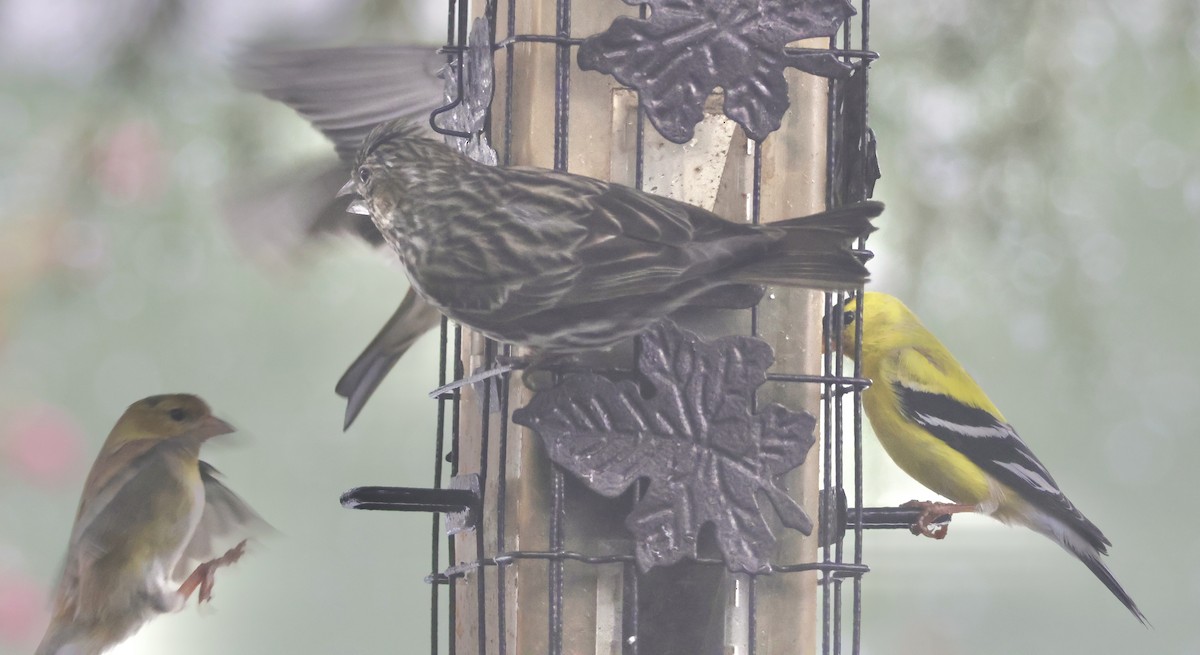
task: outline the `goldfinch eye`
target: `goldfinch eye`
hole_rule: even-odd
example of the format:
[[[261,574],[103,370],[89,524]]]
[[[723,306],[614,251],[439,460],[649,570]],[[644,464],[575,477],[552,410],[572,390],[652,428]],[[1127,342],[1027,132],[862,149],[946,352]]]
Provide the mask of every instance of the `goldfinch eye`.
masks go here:
[[[179,408],[175,408],[169,411],[169,415],[172,420],[178,422],[182,422],[186,417],[186,413],[183,409]]]
[[[358,173],[358,177],[361,183],[365,184],[369,183],[372,175],[371,170],[364,166],[359,168]]]
[[[843,315],[843,325],[847,326],[853,324],[855,317],[855,311],[846,311]]]

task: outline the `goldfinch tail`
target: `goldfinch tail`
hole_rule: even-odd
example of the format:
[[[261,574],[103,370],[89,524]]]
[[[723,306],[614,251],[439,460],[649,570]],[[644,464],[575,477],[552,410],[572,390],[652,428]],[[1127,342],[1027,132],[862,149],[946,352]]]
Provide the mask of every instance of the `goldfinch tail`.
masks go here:
[[[63,655],[72,652],[66,648],[74,645],[78,652],[82,652],[82,646],[72,643],[80,633],[79,627],[69,623],[65,624],[55,619],[48,628],[34,655]]]
[[[1149,622],[1131,597],[1122,587],[1108,568],[1099,558],[1098,553],[1084,553],[1076,552],[1068,546],[1068,550],[1078,557],[1108,589],[1143,625],[1150,626]]]
[[[1053,540],[1065,550],[1080,560],[1143,625],[1150,626],[1149,622],[1131,597],[1123,588],[1100,558],[1107,554],[1107,547],[1110,543],[1097,527],[1072,506],[1068,505],[1070,511],[1060,512],[1055,516],[1048,513],[1038,512],[1020,521],[1029,527]]]

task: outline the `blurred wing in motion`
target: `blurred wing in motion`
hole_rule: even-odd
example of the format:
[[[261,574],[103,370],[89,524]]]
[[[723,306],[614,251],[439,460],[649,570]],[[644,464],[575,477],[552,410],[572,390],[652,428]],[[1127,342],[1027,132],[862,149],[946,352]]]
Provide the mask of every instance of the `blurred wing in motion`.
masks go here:
[[[239,497],[219,480],[219,471],[207,463],[200,460],[199,465],[205,493],[205,506],[198,525],[174,571],[173,578],[177,580],[185,578],[198,564],[212,559],[244,539],[264,535],[274,531],[263,519]]]
[[[296,50],[251,49],[235,62],[234,77],[240,87],[286,104],[309,121],[332,141],[343,161],[352,162],[358,147],[371,128],[384,121],[404,117],[423,123],[422,117],[443,104],[443,84],[439,75],[447,59],[430,46],[386,46]]]
[[[288,261],[310,242],[334,234],[351,234],[379,246],[383,239],[367,216],[346,213],[347,199],[334,197],[346,180],[357,146],[376,123],[403,116],[425,126],[428,113],[443,103],[443,83],[439,76],[446,59],[430,46],[388,46],[298,50],[249,49],[234,61],[232,76],[242,89],[282,102],[305,118],[332,141],[343,162],[325,161],[315,166],[299,167],[276,179],[254,180],[225,204],[225,215],[238,243],[254,257],[270,261]]]
[[[256,260],[272,263],[290,261],[313,242],[337,235],[350,235],[375,246],[383,245],[383,239],[369,217],[346,212],[347,199],[333,197],[347,177],[346,165],[330,157],[328,161],[306,167],[298,167],[275,179],[253,181],[226,202],[223,213],[237,244]]]

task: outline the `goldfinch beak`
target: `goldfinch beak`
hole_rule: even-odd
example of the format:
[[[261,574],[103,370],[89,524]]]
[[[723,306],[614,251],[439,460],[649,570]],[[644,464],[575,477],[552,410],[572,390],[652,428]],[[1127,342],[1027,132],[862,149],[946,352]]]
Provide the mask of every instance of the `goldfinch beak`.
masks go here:
[[[351,178],[346,184],[342,186],[338,192],[337,191],[336,197],[341,197],[349,195],[355,192],[355,181]]]
[[[235,428],[225,421],[214,416],[208,416],[200,421],[196,429],[196,436],[206,439],[234,432]]]

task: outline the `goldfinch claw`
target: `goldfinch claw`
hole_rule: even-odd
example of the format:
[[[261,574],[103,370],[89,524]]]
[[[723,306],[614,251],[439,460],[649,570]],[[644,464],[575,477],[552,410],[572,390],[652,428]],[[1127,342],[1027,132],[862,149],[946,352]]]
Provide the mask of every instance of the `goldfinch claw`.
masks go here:
[[[198,603],[202,604],[211,600],[213,587],[215,582],[215,573],[218,568],[236,563],[245,553],[246,540],[243,540],[220,557],[199,564],[190,576],[184,581],[179,590],[186,600],[198,588]]]
[[[956,513],[975,510],[973,506],[967,505],[942,503],[912,500],[902,504],[901,507],[908,508],[918,508],[923,510],[909,530],[916,536],[925,536],[937,540],[944,539],[948,533],[950,515]]]

